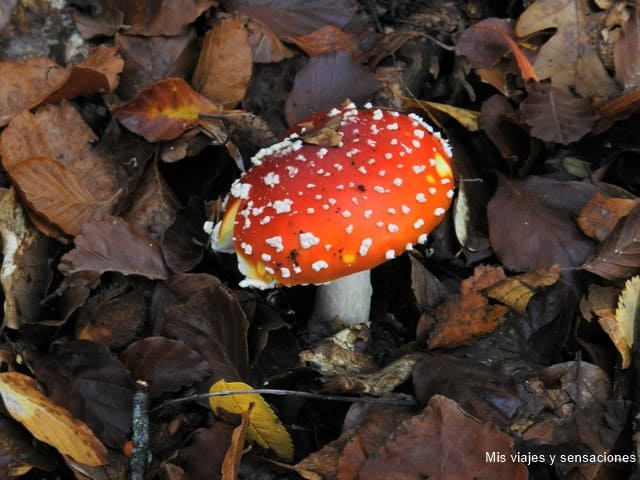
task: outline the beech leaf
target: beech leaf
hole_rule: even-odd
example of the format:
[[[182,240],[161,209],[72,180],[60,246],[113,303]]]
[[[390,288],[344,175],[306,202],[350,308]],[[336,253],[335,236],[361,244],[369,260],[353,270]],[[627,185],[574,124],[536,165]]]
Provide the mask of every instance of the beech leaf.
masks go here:
[[[555,88],[548,84],[537,84],[530,85],[528,98],[521,103],[520,108],[522,115],[522,120],[531,126],[531,135],[542,140],[566,144],[576,141],[591,132],[592,127],[598,118],[598,115],[588,99],[578,98],[564,90]]]
[[[62,257],[59,264],[59,270],[66,275],[82,272],[87,272],[98,275],[108,271],[114,271],[127,275],[138,275],[153,279],[165,279],[168,275],[168,271],[164,263],[160,247],[145,231],[130,225],[122,219],[117,217],[111,217],[104,220],[84,224],[80,235],[75,238],[75,248]]]
[[[596,51],[591,33],[603,26],[604,12],[591,12],[588,0],[536,0],[521,15],[516,25],[516,35],[523,37],[547,29],[556,29],[555,33],[539,50],[533,67],[540,79],[550,78],[553,86],[559,88],[575,87],[576,91],[583,97],[593,96],[608,97],[616,93],[619,89],[613,79],[609,76]]]
[[[113,113],[116,119],[131,131],[144,137],[147,141],[152,142],[175,139],[188,129],[194,127],[198,122],[200,114],[217,112],[218,110],[208,99],[194,91],[182,78],[169,78],[155,83],[142,91],[135,97],[125,104],[115,109]]]
[[[601,325],[610,337],[622,357],[622,369],[628,368],[631,364],[631,359],[632,349],[634,342],[634,333],[636,329],[636,321],[640,308],[639,302],[640,294],[640,276],[636,275],[627,281],[618,299],[618,303],[615,315],[615,323],[607,325],[606,329],[601,320]]]
[[[62,454],[67,455],[77,462],[91,466],[97,466],[106,464],[106,449],[85,424],[73,418],[67,410],[51,402],[38,388],[36,381],[32,378],[16,372],[0,373],[0,395],[9,414],[15,419],[21,423],[39,440],[52,446]]]
[[[210,408],[216,413],[220,408],[232,413],[240,414],[251,409],[250,418],[250,423],[247,430],[247,438],[250,442],[254,442],[266,449],[271,449],[281,458],[289,461],[293,459],[294,450],[292,440],[289,434],[265,400],[258,394],[239,394],[232,395],[209,397]],[[252,387],[242,382],[228,382],[220,380],[211,386],[210,393],[239,390],[243,391],[252,390]]]
[[[500,175],[496,192],[489,202],[487,209],[491,246],[505,268],[517,271],[533,271],[556,264],[563,266],[576,266],[581,264],[595,247],[582,233],[573,219],[596,191],[595,187],[587,183],[562,181],[536,176],[530,176],[524,179],[515,179]]]

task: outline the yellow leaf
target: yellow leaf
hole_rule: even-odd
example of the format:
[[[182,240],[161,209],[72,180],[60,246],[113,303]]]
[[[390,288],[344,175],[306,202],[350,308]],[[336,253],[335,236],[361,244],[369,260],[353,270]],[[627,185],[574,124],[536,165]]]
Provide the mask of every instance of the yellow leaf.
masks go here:
[[[639,310],[638,297],[640,294],[640,274],[628,279],[618,299],[618,305],[615,316],[615,322],[609,322],[604,325],[600,322],[602,327],[608,334],[618,350],[622,357],[622,369],[629,368],[631,361],[631,351],[633,343],[635,322]]]
[[[106,448],[94,435],[88,426],[82,422],[73,418],[67,410],[53,403],[38,389],[36,381],[31,377],[15,372],[0,373],[0,395],[9,414],[26,428],[37,439],[54,447],[62,454],[69,456],[76,462],[95,467],[106,463]]]
[[[250,415],[250,423],[247,430],[247,439],[258,444],[264,448],[273,450],[280,457],[289,461],[293,459],[293,445],[290,435],[266,402],[259,394],[239,394],[234,395],[211,397],[209,400],[210,406],[215,413],[220,408],[229,412],[240,414],[244,411],[248,411],[252,403],[253,405]],[[252,390],[251,386],[241,382],[227,382],[220,380],[211,386],[210,393],[229,391],[243,391]]]

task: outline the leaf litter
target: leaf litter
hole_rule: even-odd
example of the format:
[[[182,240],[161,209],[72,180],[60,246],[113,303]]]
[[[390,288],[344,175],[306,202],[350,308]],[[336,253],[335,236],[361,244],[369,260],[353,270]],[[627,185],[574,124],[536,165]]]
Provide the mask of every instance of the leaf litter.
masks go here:
[[[548,0],[502,5],[480,2],[475,10],[457,3],[264,0],[119,1],[104,0],[26,9],[14,1],[0,8],[0,77],[1,237],[4,323],[0,343],[0,466],[15,475],[126,479],[126,460],[120,452],[131,437],[133,381],[142,379],[149,383],[152,467],[161,478],[255,478],[299,476],[316,479],[442,478],[626,478],[636,462],[633,444],[636,393],[631,387],[637,360],[635,339],[640,256],[636,254],[639,189],[637,119],[640,55],[637,42],[639,9],[633,2]],[[219,218],[221,201],[259,148],[270,145],[302,117],[347,100],[421,114],[450,140],[455,153],[456,205],[426,244],[374,270],[371,324],[330,333],[309,327],[315,286],[303,286],[266,291],[240,290],[237,264],[230,256],[211,253],[202,225]],[[174,401],[218,389],[267,387],[318,394],[320,398],[262,395],[256,403],[237,394],[213,400]],[[307,140],[335,149],[340,140],[328,131]],[[35,28],[60,17],[68,19],[65,28]],[[29,37],[52,36],[37,47]]]

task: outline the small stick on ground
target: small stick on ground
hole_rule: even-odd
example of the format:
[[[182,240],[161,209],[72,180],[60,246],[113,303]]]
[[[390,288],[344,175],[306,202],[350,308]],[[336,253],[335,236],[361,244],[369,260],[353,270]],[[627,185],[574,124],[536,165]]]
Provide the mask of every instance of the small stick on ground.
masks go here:
[[[150,444],[149,425],[149,408],[148,385],[144,380],[137,380],[133,400],[132,437],[132,452],[129,465],[129,475],[128,480],[144,480],[146,472],[150,459],[149,442]]]

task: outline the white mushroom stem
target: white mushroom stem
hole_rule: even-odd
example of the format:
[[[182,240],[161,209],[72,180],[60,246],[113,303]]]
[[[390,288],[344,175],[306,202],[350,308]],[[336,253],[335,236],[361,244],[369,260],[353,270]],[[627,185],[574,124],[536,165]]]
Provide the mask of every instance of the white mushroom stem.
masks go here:
[[[342,323],[349,326],[367,322],[369,318],[372,290],[370,279],[370,270],[366,270],[346,276],[325,284],[319,285],[317,289],[313,315],[318,322],[327,323],[338,317]]]

